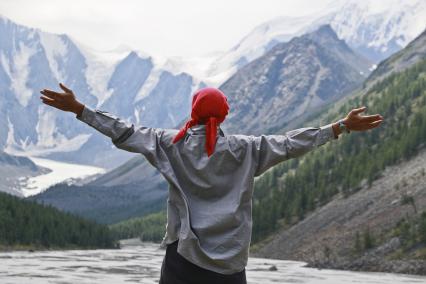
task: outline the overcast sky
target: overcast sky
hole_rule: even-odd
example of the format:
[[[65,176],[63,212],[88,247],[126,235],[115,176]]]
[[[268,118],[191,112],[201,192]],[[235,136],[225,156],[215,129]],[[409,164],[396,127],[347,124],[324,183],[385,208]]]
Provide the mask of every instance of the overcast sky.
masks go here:
[[[149,1],[139,0],[32,0],[0,0],[0,14],[18,23],[56,33],[65,33],[77,40],[95,49],[102,50],[114,49],[118,46],[123,45],[151,54],[167,56],[197,56],[220,50],[227,50],[233,46],[257,25],[278,16],[299,16],[317,12],[330,3],[331,0],[214,0],[207,1],[198,0],[153,0]]]

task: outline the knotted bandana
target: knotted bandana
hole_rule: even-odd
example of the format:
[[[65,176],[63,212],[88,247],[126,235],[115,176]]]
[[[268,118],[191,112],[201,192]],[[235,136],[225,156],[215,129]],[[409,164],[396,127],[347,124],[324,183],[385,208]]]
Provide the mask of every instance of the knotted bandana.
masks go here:
[[[206,87],[199,90],[195,93],[192,99],[192,104],[191,119],[182,127],[174,138],[173,143],[177,142],[184,137],[188,129],[197,124],[206,124],[206,137],[205,148],[208,156],[211,156],[214,151],[216,143],[217,127],[225,118],[229,111],[229,107],[226,96],[218,89],[210,87]]]

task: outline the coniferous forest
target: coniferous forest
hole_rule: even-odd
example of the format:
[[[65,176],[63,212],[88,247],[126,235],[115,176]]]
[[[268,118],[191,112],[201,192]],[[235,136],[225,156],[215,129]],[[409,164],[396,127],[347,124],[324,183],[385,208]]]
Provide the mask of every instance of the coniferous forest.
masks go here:
[[[73,215],[68,213],[62,212],[55,208],[38,204],[33,201],[23,200],[17,197],[0,192],[0,248],[87,248],[115,248],[116,244],[107,226],[98,224]]]
[[[114,224],[109,226],[115,239],[124,239],[138,237],[142,241],[147,241],[160,242],[164,236],[165,230],[165,225],[167,221],[166,213],[164,210],[159,212],[150,214],[141,218],[134,218]]]

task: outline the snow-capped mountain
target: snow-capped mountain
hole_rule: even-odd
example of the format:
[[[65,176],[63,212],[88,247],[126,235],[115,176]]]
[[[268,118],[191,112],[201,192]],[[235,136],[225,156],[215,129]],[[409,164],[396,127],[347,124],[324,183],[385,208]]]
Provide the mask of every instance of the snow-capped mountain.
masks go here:
[[[397,0],[369,1],[341,0],[332,2],[332,4],[316,14],[300,17],[280,17],[264,23],[256,27],[230,50],[217,59],[206,72],[206,80],[210,78],[217,81],[222,81],[228,78],[244,65],[262,55],[278,43],[288,41],[295,37],[312,31],[325,24],[329,24],[341,39],[345,40],[350,47],[376,63],[396,52],[404,47],[412,40],[423,31],[426,26],[426,1],[420,0],[407,0],[403,1]]]
[[[58,89],[58,82],[63,82],[71,88],[82,102],[91,107],[96,107],[113,113],[130,122],[158,127],[172,127],[187,115],[192,94],[196,88],[203,86],[201,81],[182,71],[179,60],[157,58],[132,51],[94,52],[89,48],[77,43],[66,35],[57,35],[19,25],[0,16],[0,125],[0,148],[9,154],[39,156],[60,160],[95,165],[112,168],[129,159],[131,155],[113,148],[110,143],[94,130],[78,121],[73,113],[64,113],[41,103],[39,91],[44,88]]]

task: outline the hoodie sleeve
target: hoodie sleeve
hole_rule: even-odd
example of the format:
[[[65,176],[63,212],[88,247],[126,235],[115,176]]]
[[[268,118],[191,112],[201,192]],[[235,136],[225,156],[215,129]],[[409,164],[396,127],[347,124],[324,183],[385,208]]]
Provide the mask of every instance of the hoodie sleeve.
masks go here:
[[[339,139],[333,135],[332,123],[319,127],[309,127],[301,128],[289,131],[282,135],[270,135],[252,136],[253,152],[256,167],[255,170],[255,176],[259,176],[271,167],[283,161],[301,156],[310,151],[331,140]]]
[[[160,147],[160,139],[165,129],[147,127],[143,126],[138,128],[135,128],[134,124],[128,124],[119,118],[108,112],[92,108],[85,106],[80,116],[76,115],[77,119],[84,122],[106,136],[110,137],[112,142],[117,148],[131,152],[144,154],[143,155],[148,159],[151,164],[156,165],[161,154]]]

